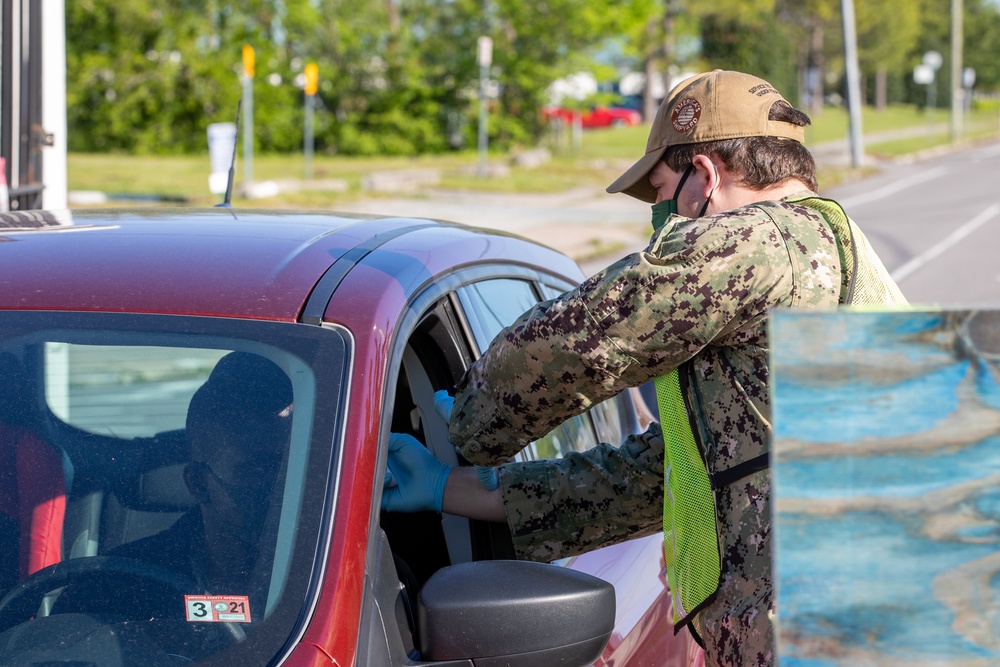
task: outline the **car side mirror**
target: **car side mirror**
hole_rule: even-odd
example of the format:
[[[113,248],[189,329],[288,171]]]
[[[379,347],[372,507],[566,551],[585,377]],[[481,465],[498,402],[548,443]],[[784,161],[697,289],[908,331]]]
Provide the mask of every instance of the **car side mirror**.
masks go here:
[[[552,565],[532,562],[499,560],[464,563],[440,569],[425,584],[418,597],[419,650],[424,661],[465,660],[478,667],[581,667],[592,664],[600,655],[610,638],[615,622],[615,591],[611,584],[588,574]]]

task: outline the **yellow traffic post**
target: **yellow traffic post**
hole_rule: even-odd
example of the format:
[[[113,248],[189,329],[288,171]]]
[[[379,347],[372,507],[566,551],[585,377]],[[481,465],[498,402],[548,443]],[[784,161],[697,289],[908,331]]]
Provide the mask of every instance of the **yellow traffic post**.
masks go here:
[[[313,122],[313,116],[314,98],[318,90],[318,66],[314,63],[308,63],[304,68],[305,82],[305,97],[304,102],[305,110],[304,149],[305,179],[309,181],[312,177],[312,161],[314,145]]]

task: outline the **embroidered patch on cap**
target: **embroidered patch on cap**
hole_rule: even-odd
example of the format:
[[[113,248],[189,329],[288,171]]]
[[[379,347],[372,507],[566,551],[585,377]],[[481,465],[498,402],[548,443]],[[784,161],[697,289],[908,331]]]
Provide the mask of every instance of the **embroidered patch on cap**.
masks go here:
[[[685,133],[693,129],[697,124],[700,118],[702,109],[700,102],[693,98],[685,98],[674,107],[671,114],[671,121],[673,129],[680,133]]]

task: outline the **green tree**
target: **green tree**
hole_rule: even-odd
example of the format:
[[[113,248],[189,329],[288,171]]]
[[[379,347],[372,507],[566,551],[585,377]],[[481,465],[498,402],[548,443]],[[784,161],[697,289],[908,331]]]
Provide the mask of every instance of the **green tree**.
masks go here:
[[[540,4],[523,0],[495,0],[485,6],[477,0],[317,0],[308,8],[287,9],[283,20],[287,43],[287,59],[314,60],[322,73],[316,136],[318,149],[348,154],[413,154],[436,152],[475,143],[479,69],[476,60],[476,42],[481,35],[492,36],[495,46],[491,75],[500,94],[490,102],[490,145],[504,147],[519,143],[533,143],[541,133],[540,109],[550,82],[585,62],[588,50],[622,25],[633,1],[612,8],[597,0],[559,0]]]
[[[259,143],[266,150],[289,150],[293,145],[288,128],[294,125],[291,101],[295,98],[295,87],[283,77],[287,69],[276,32],[281,30],[281,8],[309,0],[275,2],[248,0],[239,7],[189,0],[167,4],[148,0],[80,0],[66,5],[69,148],[73,150],[118,150],[141,153],[205,151],[207,124],[223,120],[233,120],[240,95],[241,52],[243,44],[252,44],[257,52],[257,76],[254,82]]]
[[[750,73],[768,80],[793,102],[798,99],[798,58],[788,25],[776,17],[774,0],[754,0],[750,2],[737,2],[733,0],[727,0],[700,10],[704,12],[701,19],[703,46],[703,55],[713,68],[732,69]]]
[[[963,66],[976,69],[976,90],[994,92],[1000,89],[1000,41],[995,36],[1000,33],[1000,7],[991,0],[963,0],[964,11]],[[921,23],[919,36],[909,58],[905,83],[909,101],[924,104],[926,91],[924,86],[914,83],[912,79],[912,68],[921,63],[923,55],[930,50],[938,51],[943,57],[943,64],[935,79],[936,97],[938,106],[949,106],[951,85],[951,0],[921,0]]]
[[[787,29],[790,41],[796,45],[797,66],[801,83],[801,103],[813,116],[821,113],[825,96],[825,84],[831,63],[842,62],[842,43],[840,39],[842,24],[839,0],[778,0],[775,4],[776,14]]]
[[[964,36],[963,62],[966,67],[970,67],[976,72],[976,89],[990,91],[1000,90],[1000,42],[997,38],[1000,33],[1000,9],[995,3],[991,4],[980,0],[965,0]]]
[[[872,84],[875,108],[883,109],[889,101],[889,83],[890,77],[900,82],[913,69],[910,63],[913,52],[918,43],[921,24],[921,0],[868,0],[856,5],[856,16],[860,66],[862,73]]]
[[[695,41],[700,29],[696,17],[687,9],[685,0],[648,0],[644,2],[634,2],[624,25],[624,33],[630,45],[624,52],[632,55],[645,75],[646,82],[653,82],[656,76],[662,77],[663,88],[668,92],[674,82],[674,78],[687,62],[689,54],[680,45],[681,40],[687,38],[688,43]],[[643,117],[651,120],[660,101],[653,96],[653,84],[647,83],[643,95]]]
[[[950,34],[951,0],[920,0],[921,5],[920,17],[921,21],[920,34],[908,62],[910,72],[905,81],[907,101],[924,107],[927,100],[927,91],[925,86],[914,82],[912,76],[913,67],[921,63],[926,52],[936,51],[944,57],[944,65],[937,71],[933,85],[937,106],[948,106],[950,102],[948,78],[950,54]],[[966,43],[966,50],[970,46]],[[965,0],[966,6],[969,0]]]
[[[318,150],[351,154],[422,154],[475,144],[479,71],[475,42],[484,35],[494,39],[493,62],[489,74],[496,84],[497,97],[490,100],[490,143],[498,148],[534,143],[544,131],[540,111],[553,80],[582,69],[599,72],[594,55],[613,38],[623,55],[650,71],[667,72],[681,58],[697,59],[691,48],[679,49],[678,36],[701,36],[703,66],[743,69],[769,79],[793,100],[806,71],[842,71],[839,0],[720,0],[709,4],[686,0],[547,0],[246,0],[238,5],[218,0],[163,3],[152,0],[76,0],[66,6],[69,145],[72,151],[204,152],[208,123],[233,120],[241,89],[241,50],[246,43],[255,47],[257,64],[254,85],[256,147],[263,151],[297,151],[301,148],[303,114],[301,72],[308,61],[319,65],[320,81],[315,131]],[[893,0],[870,0],[857,6],[862,65],[868,81],[886,81],[887,99],[906,93],[919,102],[924,92],[912,83],[911,69],[928,48],[949,54],[949,0],[906,0],[905,11]],[[1000,12],[990,0],[966,0],[966,64],[977,70],[977,88],[995,88],[1000,77],[995,36],[1000,29]],[[938,77],[939,100],[947,100],[947,75]]]
[[[552,0],[542,3],[532,0],[491,0],[483,17],[482,28],[494,41],[494,74],[498,81],[500,93],[495,105],[498,122],[490,136],[502,145],[534,142],[542,131],[540,109],[545,102],[549,85],[559,77],[593,66],[592,56],[594,48],[603,43],[607,36],[620,33],[633,24],[637,12],[645,4],[644,0],[626,0],[610,4],[603,0]]]

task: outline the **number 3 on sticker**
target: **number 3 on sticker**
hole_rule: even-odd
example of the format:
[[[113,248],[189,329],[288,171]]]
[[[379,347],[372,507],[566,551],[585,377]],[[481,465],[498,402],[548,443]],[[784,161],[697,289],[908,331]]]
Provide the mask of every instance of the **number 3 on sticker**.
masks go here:
[[[238,622],[247,623],[251,622],[249,600],[248,596],[212,595],[184,595],[187,622]]]

